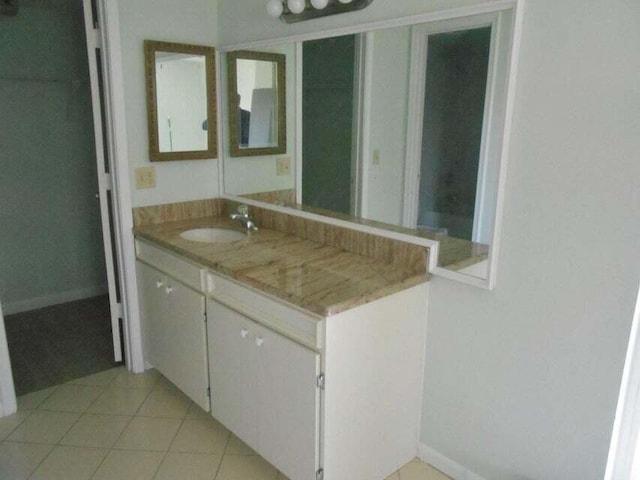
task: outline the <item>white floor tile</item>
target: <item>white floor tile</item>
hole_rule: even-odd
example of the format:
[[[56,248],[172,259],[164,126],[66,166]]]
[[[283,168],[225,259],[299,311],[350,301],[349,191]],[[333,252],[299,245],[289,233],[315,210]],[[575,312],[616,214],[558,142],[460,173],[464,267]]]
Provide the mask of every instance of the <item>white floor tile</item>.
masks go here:
[[[212,480],[216,473],[220,463],[221,458],[219,455],[207,454],[179,453],[169,452],[163,461],[154,479],[155,480]]]
[[[46,389],[30,393],[17,397],[18,411],[26,410],[32,410],[37,408],[55,392],[60,386],[54,386]]]
[[[181,419],[139,417],[135,417],[124,430],[114,448],[156,451],[167,451],[177,432],[181,423]]]
[[[51,445],[29,444],[5,442],[0,445],[0,478],[14,480],[26,480],[53,448]]]
[[[255,451],[245,443],[233,434],[232,433],[230,438],[225,451],[225,454],[234,455],[256,455]]]
[[[31,411],[19,411],[19,412],[9,416],[0,418],[0,442],[6,438],[28,417],[31,413]]]
[[[223,458],[216,480],[275,480],[278,475],[278,471],[260,456],[251,456],[229,455]]]
[[[100,395],[104,391],[103,387],[66,384],[61,386],[48,398],[39,407],[40,410],[44,410],[66,412],[85,412],[89,407]]]
[[[128,388],[140,388],[150,390],[157,384],[160,378],[160,374],[154,370],[149,370],[143,373],[137,374],[133,374],[125,369],[112,381],[111,385]]]
[[[89,480],[109,451],[105,449],[98,449],[58,446],[49,455],[36,470],[30,478],[30,480]]]
[[[152,452],[121,450],[111,450],[94,476],[91,480],[151,480],[154,476],[165,454],[161,452]]]
[[[190,406],[189,410],[188,410],[186,418],[204,418],[208,419],[212,417],[210,413],[205,411],[196,404],[192,403]]]
[[[132,419],[132,417],[127,416],[123,416],[92,414],[84,414],[74,426],[69,431],[59,443],[65,445],[83,447],[106,448],[111,448],[116,442],[121,434]]]
[[[401,468],[398,473],[399,480],[451,480],[449,477],[427,464],[416,459]]]
[[[80,417],[78,413],[41,411],[34,411],[8,438],[9,441],[33,443],[53,444],[57,444],[60,440]]]
[[[83,377],[69,382],[69,384],[79,385],[94,386],[107,386],[111,384],[118,375],[127,369],[124,367],[117,367],[111,369],[99,372],[95,374]]]
[[[134,415],[149,394],[148,390],[132,388],[108,387],[96,401],[88,408],[87,413],[93,413],[123,415]]]
[[[201,419],[185,419],[176,437],[171,446],[171,451],[179,452],[202,453],[216,454],[223,455],[230,433],[226,428],[216,421],[212,419],[203,420]]]
[[[186,416],[192,402],[189,398],[176,388],[167,388],[163,386],[156,386],[151,392],[142,405],[136,415],[154,417],[183,418]]]

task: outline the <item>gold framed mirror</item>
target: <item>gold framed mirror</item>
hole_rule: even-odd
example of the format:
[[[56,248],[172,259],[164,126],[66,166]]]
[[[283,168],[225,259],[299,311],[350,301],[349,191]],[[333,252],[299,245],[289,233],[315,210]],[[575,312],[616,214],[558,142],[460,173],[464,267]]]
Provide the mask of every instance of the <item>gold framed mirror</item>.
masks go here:
[[[249,51],[236,51],[227,53],[228,79],[228,93],[230,157],[240,157],[281,154],[286,152],[286,55],[273,53]]]
[[[149,144],[149,156],[151,162],[217,158],[217,122],[215,48],[211,47],[149,40],[144,41],[145,58]]]

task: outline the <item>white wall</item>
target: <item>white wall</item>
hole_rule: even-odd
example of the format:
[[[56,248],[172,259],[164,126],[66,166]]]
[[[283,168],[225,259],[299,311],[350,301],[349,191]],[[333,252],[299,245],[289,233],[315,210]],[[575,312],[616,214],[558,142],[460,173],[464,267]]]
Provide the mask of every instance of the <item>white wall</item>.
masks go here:
[[[627,1],[538,0],[527,2],[507,185],[497,289],[490,293],[436,278],[432,283],[422,436],[423,442],[490,479],[602,479],[639,277],[640,251],[639,246],[640,116],[640,28],[640,3]]]
[[[640,224],[638,218],[640,167],[640,108],[639,3],[634,1],[532,0],[527,3],[509,168],[497,289],[488,291],[434,277],[431,287],[422,432],[422,442],[453,461],[489,479],[514,480],[536,479],[589,480],[603,477],[638,281]],[[220,40],[223,45],[319,30],[459,5],[461,1],[378,0],[362,12],[288,26],[266,17],[262,0],[220,0]]]
[[[132,202],[134,207],[215,197],[218,193],[217,160],[176,161],[149,163],[143,43],[145,39],[212,46],[217,46],[217,0],[191,0],[180,2],[169,0],[120,0],[118,4],[125,88],[126,116],[128,135],[128,150],[132,182],[135,168],[154,165],[156,173],[156,189],[136,190],[132,184]]]

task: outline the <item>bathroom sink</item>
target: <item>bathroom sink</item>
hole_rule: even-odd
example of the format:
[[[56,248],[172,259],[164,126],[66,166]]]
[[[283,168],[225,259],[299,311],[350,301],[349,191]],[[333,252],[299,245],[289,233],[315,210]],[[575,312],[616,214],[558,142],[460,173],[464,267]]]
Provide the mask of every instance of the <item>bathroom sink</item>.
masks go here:
[[[197,242],[212,243],[226,243],[246,239],[246,233],[228,229],[220,228],[198,228],[185,231],[179,235],[184,239]]]

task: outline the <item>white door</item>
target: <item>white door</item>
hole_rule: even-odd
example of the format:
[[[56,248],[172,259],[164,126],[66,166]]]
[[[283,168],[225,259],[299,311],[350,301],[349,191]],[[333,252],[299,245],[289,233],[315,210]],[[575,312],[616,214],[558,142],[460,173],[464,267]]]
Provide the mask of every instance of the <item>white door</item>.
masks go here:
[[[141,326],[143,334],[145,356],[150,363],[155,366],[158,353],[161,348],[161,341],[152,325],[152,319],[156,318],[161,312],[165,304],[164,296],[161,290],[165,281],[165,277],[162,273],[137,260],[136,264],[138,283],[140,315],[141,317]]]
[[[105,121],[102,101],[104,97],[101,87],[103,83],[100,77],[102,65],[99,65],[100,51],[98,31],[95,24],[92,2],[91,0],[84,0],[85,27],[91,87],[95,145],[98,179],[98,191],[95,196],[99,198],[102,224],[102,229],[110,307],[114,356],[116,362],[122,362],[122,342],[121,321],[123,317],[123,311],[116,271],[116,260],[113,240],[117,235],[117,230],[113,224],[116,213],[113,203],[111,175],[111,163],[105,145],[104,131]]]
[[[257,398],[258,450],[263,457],[273,464],[289,478],[299,480],[316,480],[316,472],[319,467],[319,434],[320,390],[317,385],[317,377],[320,371],[320,355],[290,340],[263,327],[259,327],[254,338],[254,344],[258,352],[257,378],[259,397]]]
[[[183,392],[205,411],[209,411],[209,399],[207,391],[209,382],[207,352],[207,339],[205,317],[205,300],[203,295],[153,268],[138,261],[137,266],[142,326],[145,336],[145,354],[151,364]]]
[[[256,356],[257,350],[254,343],[254,336],[257,327],[256,323],[213,300],[207,300],[210,386],[211,390],[211,411],[212,415],[252,448],[257,449],[257,404],[258,400],[256,388]]]
[[[288,477],[297,480],[315,480],[319,464],[319,441],[320,390],[317,385],[317,379],[320,369],[320,355],[262,326],[240,314],[212,300],[207,301],[211,397],[211,414]]]
[[[163,374],[205,411],[209,411],[209,397],[207,392],[209,384],[207,349],[207,338],[205,312],[205,297],[200,293],[167,276],[163,292],[166,297],[167,309],[159,315],[157,319],[165,339],[166,347],[162,352]]]

